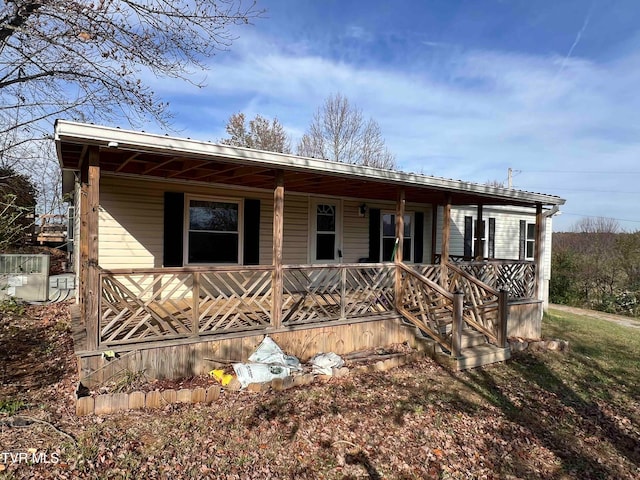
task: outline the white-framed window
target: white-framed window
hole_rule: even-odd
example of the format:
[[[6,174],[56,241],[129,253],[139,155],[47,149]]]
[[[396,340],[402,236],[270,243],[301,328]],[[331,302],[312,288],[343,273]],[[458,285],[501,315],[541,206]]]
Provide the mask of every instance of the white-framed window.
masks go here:
[[[519,260],[534,260],[535,251],[536,223],[529,223],[524,220],[520,220],[520,237]]]
[[[311,234],[310,243],[310,259],[312,263],[333,263],[341,261],[341,204],[339,200],[321,199],[313,199],[310,208],[310,230]]]
[[[481,252],[475,252],[476,248],[479,230],[478,225],[478,220],[470,216],[465,216],[464,241],[464,257],[469,259],[475,256],[481,256],[484,258],[495,258],[495,228],[496,222],[495,218],[488,218],[488,225],[486,220],[482,220],[482,236],[480,239]]]
[[[527,223],[526,247],[526,260],[533,260],[535,252],[535,243],[536,229],[536,225],[532,223]]]
[[[385,262],[394,260],[395,243],[396,235],[396,214],[391,212],[382,212],[381,219],[381,261]],[[403,262],[409,262],[413,261],[413,213],[404,213],[404,230],[403,253]]]
[[[185,264],[238,264],[242,263],[241,252],[242,201],[236,199],[197,197],[187,197],[185,204]]]

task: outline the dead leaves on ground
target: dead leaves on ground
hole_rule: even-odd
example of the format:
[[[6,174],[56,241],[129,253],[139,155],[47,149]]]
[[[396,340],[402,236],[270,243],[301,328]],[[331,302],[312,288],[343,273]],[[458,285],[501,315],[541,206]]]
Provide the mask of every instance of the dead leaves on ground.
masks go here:
[[[52,422],[78,439],[77,447],[41,424],[20,430],[4,428],[0,429],[0,450],[37,449],[51,453],[60,452],[59,465],[5,465],[7,478],[231,478],[362,479],[461,478],[638,478],[640,433],[637,422],[638,409],[623,391],[614,402],[586,400],[545,363],[545,357],[521,354],[509,363],[463,373],[450,373],[428,360],[382,373],[355,373],[348,377],[280,392],[249,393],[225,392],[214,405],[172,405],[160,411],[123,413],[106,417],[75,418],[71,413],[75,370],[63,364],[63,377],[52,383],[31,380],[33,401],[23,413]],[[61,355],[69,355],[65,329],[57,325],[65,313],[50,311],[17,326],[26,337],[51,340]],[[41,347],[34,341],[24,356],[30,362],[53,362],[54,354],[31,355]],[[10,365],[20,359],[5,353]]]

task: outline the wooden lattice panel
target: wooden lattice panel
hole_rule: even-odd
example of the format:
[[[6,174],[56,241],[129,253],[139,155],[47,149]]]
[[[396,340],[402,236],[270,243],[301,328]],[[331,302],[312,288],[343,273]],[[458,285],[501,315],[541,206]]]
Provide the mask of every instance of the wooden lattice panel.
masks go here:
[[[435,265],[425,264],[417,264],[413,266],[420,274],[435,283],[439,283],[441,278],[442,270],[442,266],[439,264]]]
[[[320,268],[312,267],[303,267],[301,268],[287,268],[284,272],[283,288],[284,292],[283,305],[283,325],[292,325],[314,323],[335,320],[343,318],[342,301],[342,275],[340,269],[331,267]]]
[[[509,296],[514,299],[535,298],[535,264],[531,262],[521,263],[506,263],[498,265],[498,284],[508,286]]]
[[[192,332],[193,318],[189,307],[190,303],[184,301],[190,290],[188,284],[190,279],[187,273],[165,274],[155,274],[122,274],[118,275],[102,274],[101,287],[102,285],[100,328],[100,343],[110,345],[115,344],[176,338],[187,336]]]
[[[342,319],[363,317],[394,312],[394,277],[395,267],[391,265],[346,264],[342,265],[306,266],[302,267],[286,267],[284,271],[283,324],[288,326],[302,324],[319,323]]]
[[[453,319],[453,303],[451,298],[444,295],[439,291],[437,285],[428,279],[424,280],[412,273],[404,269],[400,271],[401,277],[401,295],[399,305],[400,311],[419,328],[432,337],[448,350],[452,349],[451,326]]]
[[[394,311],[394,277],[395,267],[388,266],[369,268],[359,267],[344,268],[342,274],[345,285],[344,292],[344,317],[349,318],[360,317]]]
[[[464,294],[463,307],[463,317],[466,322],[479,329],[489,336],[495,341],[498,337],[499,321],[499,301],[498,292],[467,272],[457,267],[450,265],[448,269],[449,279],[449,292],[461,292]],[[483,273],[479,271],[476,273]]]
[[[266,270],[258,270],[202,273],[198,274],[198,333],[202,334],[221,333],[249,330],[263,329],[270,325],[270,314],[272,297],[271,280],[271,269]]]

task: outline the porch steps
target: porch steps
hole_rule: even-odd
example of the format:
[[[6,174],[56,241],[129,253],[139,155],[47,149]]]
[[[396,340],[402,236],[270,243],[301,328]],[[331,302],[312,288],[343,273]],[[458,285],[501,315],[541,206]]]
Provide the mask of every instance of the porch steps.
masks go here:
[[[478,345],[462,349],[460,357],[454,358],[444,352],[436,352],[435,359],[437,362],[456,370],[465,370],[508,360],[511,356],[511,351],[509,347],[503,348],[486,343],[482,345]]]
[[[475,368],[490,364],[508,360],[511,356],[511,351],[509,347],[501,348],[488,343],[485,336],[481,333],[470,328],[465,328],[462,333],[461,346],[462,348],[460,357],[456,358],[452,357],[449,352],[443,350],[441,346],[430,337],[416,327],[411,324],[415,330],[415,335],[423,343],[428,344],[428,348],[424,348],[434,360],[446,367],[457,371]]]

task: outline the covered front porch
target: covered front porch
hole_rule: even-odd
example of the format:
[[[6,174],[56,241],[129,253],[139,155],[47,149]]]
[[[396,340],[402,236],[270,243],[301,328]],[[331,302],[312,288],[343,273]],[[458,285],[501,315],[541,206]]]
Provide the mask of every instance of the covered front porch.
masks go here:
[[[561,203],[559,198],[450,180],[257,151],[60,121],[55,132],[62,167],[74,172],[79,286],[76,347],[82,377],[104,368],[100,354],[108,349],[139,359],[130,366],[161,376],[183,375],[201,368],[203,356],[224,350],[229,359],[243,360],[255,340],[267,333],[294,347],[305,343],[305,356],[327,349],[341,353],[400,341],[431,342],[454,359],[465,356],[465,332],[473,331],[498,348],[505,348],[508,335],[532,336],[543,311],[539,295],[542,234],[544,227],[543,206]],[[533,260],[496,260],[483,257],[483,208],[489,205],[528,207],[535,211],[536,239]],[[473,261],[458,261],[450,252],[452,232],[451,209],[458,205],[474,205],[478,221]],[[140,201],[164,223],[164,233],[154,226],[141,228],[130,212],[139,207],[127,203],[123,185],[132,185]],[[193,219],[202,205],[220,212],[224,205],[232,214],[224,230],[204,229]],[[201,264],[199,255],[219,255],[199,246],[205,232],[231,252],[229,264]],[[142,257],[151,251],[149,266],[132,267],[140,257],[122,252],[143,245]],[[517,301],[517,322],[509,313]],[[297,248],[307,253],[295,257]],[[177,208],[173,197],[181,198]]]

